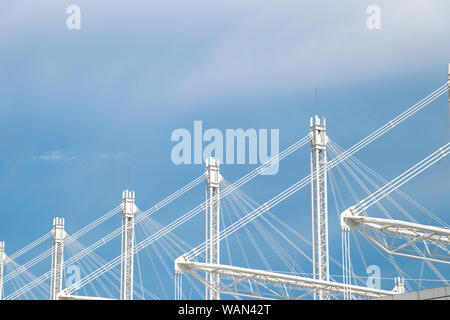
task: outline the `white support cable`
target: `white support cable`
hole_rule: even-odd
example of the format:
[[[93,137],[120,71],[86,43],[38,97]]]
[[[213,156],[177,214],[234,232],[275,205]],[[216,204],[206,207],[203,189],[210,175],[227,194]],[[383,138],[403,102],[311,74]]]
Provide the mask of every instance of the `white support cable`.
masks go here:
[[[450,153],[450,143],[447,143],[444,147],[440,148],[429,156],[375,192],[342,213],[341,225],[344,229],[355,228],[363,235],[389,254],[391,254],[424,260],[432,267],[429,262],[433,262],[450,263],[450,262],[423,256],[416,256],[399,252],[389,249],[364,231],[359,228],[359,224],[379,232],[386,232],[414,238],[425,239],[425,234],[418,233],[417,229],[423,232],[432,232],[432,234],[427,236],[426,240],[437,242],[450,241],[450,231],[447,229],[420,225],[416,223],[405,222],[397,220],[387,219],[382,219],[358,216],[359,213],[365,210],[382,199],[408,181]],[[437,233],[437,238],[432,237]],[[384,224],[380,228],[378,224]],[[396,226],[390,229],[389,226]],[[441,277],[440,273],[436,273]]]
[[[23,270],[23,275],[21,275],[15,279],[12,280],[13,282],[25,284],[29,281],[32,281],[37,278],[34,274],[27,270]],[[44,283],[39,286],[36,289],[41,295],[44,298],[48,298],[48,295],[50,291],[49,285],[46,283]],[[9,259],[7,267],[8,272],[9,272],[20,266],[18,263],[11,259]]]
[[[332,172],[330,170],[331,184],[332,189],[336,189],[340,198],[342,205],[342,207],[345,207],[343,200],[336,181]],[[355,234],[352,234],[353,237],[357,245],[358,251],[360,255],[360,257],[366,269],[367,269],[367,264],[364,257],[363,253],[359,245],[359,243]],[[353,197],[357,200],[357,197],[353,190],[346,179],[344,179],[345,182],[347,186],[351,192]],[[357,274],[352,273],[353,278],[356,280],[362,281],[360,276],[355,275]],[[335,203],[337,211],[338,216],[339,218],[339,212],[342,212],[338,208],[337,200],[335,198]],[[345,178],[342,171],[340,170],[339,166],[337,166],[339,173]],[[342,242],[342,253],[344,253],[344,247]],[[331,153],[333,153],[331,147],[330,149]],[[343,257],[341,261],[344,261]],[[343,264],[341,267],[344,268]],[[343,241],[343,237],[341,240]],[[335,185],[334,187],[332,186]]]
[[[106,263],[106,261],[94,252],[91,252],[90,254],[82,258],[85,259],[90,259],[96,263],[96,268]],[[135,280],[134,282],[134,286],[144,291],[144,293],[156,300],[160,299],[155,295],[143,287],[139,285]],[[120,275],[118,270],[117,270],[112,269],[110,275],[119,283],[120,281]],[[86,247],[79,242],[77,240],[74,244],[74,245],[78,250],[82,250]],[[109,277],[105,277],[108,282],[115,288],[117,292],[121,292],[120,291],[119,287],[115,284],[111,284],[113,283],[109,280]],[[139,296],[136,291],[136,293],[135,294]],[[142,298],[144,297],[142,294]]]
[[[95,220],[81,229],[71,235],[71,240],[75,240],[79,238],[83,235],[87,233],[100,225],[111,218],[120,211],[121,208],[119,204],[118,206],[117,206],[113,209],[99,218]]]
[[[48,232],[42,236],[18,251],[11,255],[11,259],[15,260],[19,257],[25,253],[29,251],[51,237],[51,233],[49,232]]]
[[[228,264],[233,265],[233,262],[230,249],[229,239],[225,239],[225,244],[228,261]],[[219,217],[221,217],[221,224],[224,226],[228,225],[226,224],[224,215],[223,214]],[[225,206],[222,202],[222,207],[224,211],[226,210]],[[224,180],[225,182],[225,179]]]
[[[246,226],[244,229],[251,243],[255,249],[260,259],[262,260],[264,264],[267,269],[271,270],[271,268],[267,260],[264,256],[260,247],[252,235],[250,231]],[[231,209],[237,218],[239,219],[241,216],[236,208],[230,198],[226,199],[229,200]],[[237,200],[234,194],[229,195],[231,196],[234,201],[241,209],[245,214],[246,210],[243,207]],[[264,238],[264,235],[258,227],[257,228],[257,229]],[[271,245],[270,242],[269,245]]]
[[[200,183],[203,179],[203,175],[202,175],[174,193],[158,203],[151,208],[145,212],[145,215],[136,218],[136,223],[153,213],[159,210],[163,207],[191,189]],[[79,259],[100,247],[116,237],[121,234],[122,229],[121,227],[104,237],[99,240],[89,247],[82,251],[78,254],[65,262],[65,265],[71,264],[75,262]],[[46,280],[50,275],[47,273],[41,276],[34,282],[29,284],[21,289],[20,291],[24,290],[28,290],[39,283]],[[51,250],[48,250],[42,255],[42,259],[38,261],[40,261],[51,254]],[[120,206],[118,206],[116,212],[120,212]],[[14,295],[10,296],[14,298]]]
[[[380,137],[391,129],[398,125],[436,99],[446,92],[446,84],[424,99],[401,114],[350,148],[329,162],[325,169],[329,170],[355,153]],[[220,234],[220,241],[247,223],[253,220],[263,213],[279,203],[299,190],[309,183],[310,179],[310,175],[309,175],[296,183],[255,210],[251,213],[227,228],[222,230]],[[204,251],[204,244],[200,244],[187,255],[190,260],[200,253]],[[317,171],[313,173],[317,175]]]
[[[182,253],[191,248],[185,241],[180,238],[174,233],[170,233],[163,237],[159,241],[161,242],[160,246],[172,262]],[[163,228],[161,224],[149,217],[147,217],[142,223],[142,228],[138,228],[138,231],[141,235],[141,231],[146,231],[151,234],[161,228]],[[195,291],[201,296],[203,296],[199,289],[192,281],[189,277],[187,279],[191,284]],[[177,279],[173,279],[172,272],[168,271],[167,263],[165,261],[161,260],[165,266],[165,268],[169,275],[171,279],[175,281],[175,286],[177,283]],[[163,283],[161,281],[157,270],[155,270],[158,280],[164,292],[165,291]],[[147,247],[145,249],[148,256],[154,266],[152,257],[149,252]],[[155,249],[157,249],[152,245],[149,246]],[[177,252],[175,248],[179,250]],[[181,282],[181,279],[178,280]]]
[[[91,253],[91,254],[86,256],[81,260],[78,263],[81,265],[82,262],[84,262],[90,273],[104,263],[104,260],[95,253]],[[114,277],[117,282],[113,282],[107,274],[104,275],[104,279],[108,282],[111,288],[120,295],[120,288],[116,283],[120,283],[120,277],[115,274],[113,269],[110,273],[111,276]],[[114,297],[110,290],[106,287],[101,279],[97,281],[112,300]],[[74,252],[81,249],[85,247],[78,242],[74,246]]]
[[[369,196],[371,193],[368,189],[362,182],[356,174],[350,169],[346,163],[346,161],[345,160],[342,164],[358,183],[366,192]],[[345,183],[351,192],[355,200],[355,201],[359,202],[360,201],[353,189],[350,185],[347,179],[338,165],[337,168],[339,172],[344,180]],[[392,218],[391,217],[387,211],[380,203],[376,203],[376,204],[384,214],[390,218]],[[355,234],[352,233],[353,236],[357,245],[359,251],[360,251],[359,244],[355,235]],[[390,257],[391,261],[398,270],[398,268],[397,263],[393,260],[391,256]],[[334,151],[332,145],[330,151]],[[381,234],[377,234],[378,237],[381,238]],[[363,257],[361,251],[360,253],[361,257]]]
[[[252,221],[256,229],[264,239],[267,243],[278,256],[282,261],[290,270],[291,272],[296,273],[304,273],[304,272],[299,265],[295,263],[293,259],[279,243],[277,240],[272,237],[267,229],[258,221]],[[258,253],[262,259],[266,267],[266,270],[272,271],[272,267],[268,263],[261,250],[259,248]],[[243,210],[244,214],[248,213],[248,210]],[[244,229],[248,227],[245,226]],[[239,206],[242,208],[242,205]],[[237,216],[240,218],[241,216]]]
[[[397,193],[407,201],[423,212],[432,219],[439,223],[444,227],[448,228],[450,224],[448,224],[423,206],[422,205],[399,189],[396,189],[395,192]],[[371,174],[380,181],[386,185],[389,181],[367,166],[365,164],[355,157],[350,157],[349,162],[352,166],[362,173],[361,171],[356,165],[360,166]],[[343,152],[343,148],[338,145],[333,141],[330,141],[332,148],[334,147],[338,152]],[[380,188],[367,177],[366,178],[370,183],[378,188]]]
[[[255,177],[274,164],[278,162],[298,149],[309,141],[309,134],[303,138],[292,145],[279,154],[274,156],[269,160],[245,176],[234,183],[232,189],[229,188],[222,191],[219,198],[222,198]],[[168,225],[157,233],[140,242],[135,248],[136,252],[144,248],[151,243],[152,243],[164,235],[170,232],[202,211],[208,203],[204,202]],[[116,265],[118,260],[119,262],[121,257],[117,257],[109,262],[109,263],[90,275],[88,278],[84,278],[78,285],[83,285],[99,276],[103,272],[105,272]],[[76,290],[74,285],[73,288],[69,288],[68,291]],[[145,213],[148,214],[147,210]]]
[[[35,265],[51,255],[51,249],[49,249],[35,257],[24,264],[19,266],[19,267],[5,277],[4,281],[7,282],[23,272],[29,269]]]
[[[303,241],[310,246],[311,246],[311,242],[300,234],[289,225],[288,225],[281,220],[276,216],[269,211],[267,211],[267,215],[276,221],[281,225]],[[241,190],[236,190],[236,193],[240,195],[244,198],[248,199],[248,201],[253,203],[253,204],[258,207],[261,205],[258,203],[245,193]],[[335,259],[331,256],[330,255],[330,260],[334,263],[339,267],[343,266]],[[307,255],[303,253],[304,256],[310,261],[312,260]],[[353,277],[359,279],[360,277],[353,273],[352,274]],[[224,182],[226,185],[228,182],[226,179]],[[261,216],[264,221],[265,217]]]
[[[83,258],[85,259],[79,261],[78,264],[80,267],[81,271],[82,271],[87,274],[93,270],[98,267],[97,263],[93,257],[87,256]],[[102,287],[104,292],[110,297],[108,298],[113,298],[113,296],[109,289],[105,286],[101,280],[99,279],[98,283]],[[77,244],[73,243],[72,245],[67,247],[69,253],[71,254],[81,247],[77,242]],[[120,291],[117,286],[113,283],[111,281],[106,275],[105,278],[110,284],[110,286],[118,292]],[[100,297],[101,295],[97,289],[92,283],[92,289],[93,287],[95,296]],[[86,271],[84,267],[86,267],[87,271]],[[58,292],[59,296],[60,292]]]
[[[361,201],[353,207],[354,213],[356,214],[362,211],[364,211],[372,205],[377,202],[402,185],[414,177],[419,174],[438,161],[443,158],[447,156],[450,152],[450,143],[447,143],[446,145],[440,148],[429,156],[415,165],[387,184]]]
[[[280,219],[275,215],[269,211],[267,211],[268,216],[292,233],[297,237],[303,241],[308,245],[311,246],[311,242],[299,233],[289,225]],[[256,208],[260,206],[260,204],[254,200],[249,196],[241,190],[236,191],[241,194],[250,201],[255,204]],[[335,259],[331,256],[330,255],[330,260],[338,266],[338,267],[342,267],[342,265]],[[308,260],[312,262],[311,258],[305,254],[301,254]]]
[[[397,208],[406,216],[413,222],[417,225],[419,225],[415,219],[410,215],[399,205],[388,195],[385,197],[392,202],[396,208]],[[440,272],[432,265],[430,261],[424,260],[430,268],[440,279],[444,279]],[[376,205],[380,207],[389,219],[393,219],[391,216],[378,201]],[[373,229],[378,233],[382,232],[389,233],[389,229],[381,230]],[[444,250],[447,250],[443,247],[441,247],[439,240],[438,242],[434,242],[434,244]],[[411,244],[416,250],[416,251],[420,253],[420,251],[415,244]],[[366,175],[361,172],[359,173],[367,178],[370,183],[372,182]],[[398,251],[400,248],[399,246],[396,250],[392,250],[392,252]],[[349,168],[346,169],[353,174]],[[376,189],[380,187],[375,184]],[[408,242],[412,242],[416,240],[411,240]],[[361,184],[366,190],[368,189]],[[344,165],[347,166],[347,165],[344,161]],[[418,234],[415,234],[417,239]],[[427,242],[424,242],[425,247]],[[357,240],[354,234],[352,234],[355,238]],[[358,170],[360,169],[355,166]],[[408,237],[407,235],[404,236]],[[406,244],[402,245],[405,246]],[[370,192],[367,193],[370,194]],[[393,220],[388,220],[391,221]],[[446,285],[445,281],[444,282]]]
[[[401,122],[405,120],[408,117],[412,114],[423,108],[425,103],[427,104],[437,98],[440,94],[439,89],[435,91],[436,95],[433,96],[431,95],[420,102],[423,102],[423,104],[418,103],[420,104],[415,105],[416,108],[413,110],[411,110],[409,114],[405,114],[404,116],[407,117],[403,119],[401,118],[395,119],[393,120],[398,120]],[[396,121],[391,121],[389,124],[390,127],[396,126],[398,123],[394,122]],[[444,93],[446,91],[445,89]]]
[[[44,281],[49,278],[50,278],[50,271],[49,271],[44,274],[38,277],[32,281],[21,287],[17,290],[6,297],[5,296],[5,300],[13,300],[20,296],[21,295],[35,287],[37,285],[39,285]]]
[[[136,254],[136,259],[138,268],[138,272],[140,281],[141,288],[140,286],[141,291],[142,299],[145,299],[145,296],[143,286],[143,280],[141,268],[141,265],[139,257],[139,253]]]
[[[356,144],[341,155],[340,159],[335,159],[328,164],[327,168],[328,170],[344,159],[350,156],[367,145],[380,137],[391,129],[404,121],[412,115],[419,111],[446,92],[445,88],[447,84],[438,89],[428,96],[383,126],[367,137]],[[169,232],[195,215],[195,210],[192,210],[169,225],[165,230],[162,230],[162,233]],[[304,186],[303,182],[305,178],[293,186],[283,192],[282,196],[288,197],[293,193]],[[136,250],[139,251],[158,237],[149,237],[136,246]],[[273,199],[262,206],[268,209],[284,199],[277,198],[279,199]],[[99,273],[104,272],[118,261],[114,259],[110,261],[110,265],[105,266],[98,271]],[[273,157],[265,169],[271,166],[271,162],[276,157]],[[92,278],[98,276],[97,273],[92,274]],[[222,192],[221,197],[223,197],[225,192]],[[309,139],[305,139],[305,143]],[[308,176],[306,180],[310,180]],[[200,210],[202,210],[202,206],[200,206]],[[260,171],[256,175],[262,172]],[[260,215],[263,212],[259,212]]]
[[[135,223],[136,225],[145,219],[182,195],[196,186],[203,181],[204,177],[202,175],[188,184],[171,195],[167,197],[152,207],[144,212],[140,212],[135,219]],[[82,251],[77,255],[71,258],[67,263],[73,263],[78,259],[86,254],[95,250],[107,243],[116,237],[121,234],[122,228],[120,227],[115,230],[106,236],[102,238],[93,244]]]
[[[175,254],[179,254],[181,252],[185,252],[185,250],[188,250],[192,247],[188,244],[182,239],[174,233],[170,233],[165,236],[166,237],[161,238],[161,240],[167,247],[171,249],[172,249],[174,253],[175,251],[172,247],[176,247],[179,251],[179,252]],[[143,226],[143,229],[147,230],[150,233],[148,234],[153,233],[157,231],[162,228],[164,226],[155,220],[149,217],[148,217],[142,222]]]
[[[381,127],[365,138],[360,141],[356,144],[344,152],[338,157],[329,162],[328,166],[333,167],[335,162],[340,162],[342,158],[347,158],[352,155],[365,146],[370,143],[377,139],[391,129],[403,122],[411,116],[419,111],[444,94],[448,90],[446,88],[447,84],[445,84],[439,88],[425,98],[408,109]]]
[[[392,265],[403,278],[408,278],[407,274],[402,271],[395,260],[392,255],[384,256],[382,252],[380,252],[377,246],[373,246],[386,260],[392,264]],[[352,195],[355,201],[358,202],[360,201],[355,192],[351,186],[343,172],[339,166],[336,166],[336,167],[338,171]],[[377,203],[377,205],[386,215],[390,217],[389,213],[387,212],[381,204]],[[385,241],[381,234],[377,232],[377,236],[380,242],[381,240]],[[370,196],[370,192],[368,192],[367,188],[366,190],[364,185],[360,184],[366,191]],[[353,173],[349,171],[358,182],[359,182],[359,179],[353,175]],[[333,147],[331,144],[331,149],[329,150],[333,152]],[[345,160],[343,163],[345,166]],[[355,277],[354,273],[353,275],[352,273],[353,277]],[[409,284],[406,285],[409,286]]]
[[[355,165],[351,161],[347,161],[350,163],[343,162],[344,166],[347,170],[365,191],[369,195],[372,193],[364,184],[350,167],[351,166],[364,178],[365,178],[373,188],[379,189],[381,188],[378,184],[374,183],[370,178]],[[389,195],[385,197],[398,209],[409,219],[414,222],[416,222],[414,218],[410,215],[396,202]],[[388,211],[378,202],[376,204],[380,209],[388,218],[392,218]],[[343,210],[338,211],[342,212]],[[359,202],[359,200],[356,201]]]
[[[101,217],[97,219],[74,234],[67,240],[66,244],[71,241],[76,239],[80,237],[110,218],[120,210],[120,205],[107,213]],[[5,283],[24,271],[29,269],[34,266],[48,257],[52,254],[52,249],[50,248],[40,254],[27,262],[6,277],[5,278]],[[15,255],[19,256],[30,250],[37,245],[41,243],[51,237],[51,232],[38,239],[31,244],[11,256],[14,260]]]
[[[262,216],[263,221],[264,221],[283,238],[295,249],[310,262],[312,262],[312,259],[286,237],[285,233],[284,233],[273,225],[268,219]],[[268,210],[268,216],[285,228],[297,237],[311,246],[311,242],[307,241],[306,238],[301,235],[290,226],[281,220]],[[241,190],[236,191],[238,197],[252,209],[260,206],[260,204],[254,200],[249,196]]]
[[[258,221],[254,221],[252,222],[257,230],[269,245],[291,271],[295,273],[305,273],[302,269],[290,256],[285,250],[281,244],[270,235],[269,231]],[[240,193],[240,190],[237,190],[232,196],[235,201],[240,207],[244,214],[247,214],[249,211],[244,208],[243,204],[248,204],[250,211],[255,208],[249,204]],[[303,252],[295,246],[289,239],[272,224],[266,219],[263,220],[284,239],[296,249]],[[270,265],[265,261],[266,269],[271,270]],[[241,215],[237,214],[237,218],[241,218]],[[258,254],[262,255],[261,249]],[[266,260],[264,257],[264,261]]]
[[[136,223],[158,211],[169,203],[173,201],[192,189],[204,180],[204,175],[200,176],[189,183],[172,194],[156,204],[149,209],[143,212],[141,212],[141,216],[137,218]]]
[[[245,251],[238,233],[236,233],[235,236],[237,242],[246,266],[249,267],[250,267],[249,261],[247,255]],[[223,201],[223,203],[225,210],[224,210],[228,217],[230,221],[234,221],[233,220],[230,213],[229,214],[229,210],[227,210],[228,206],[227,202],[225,201]]]

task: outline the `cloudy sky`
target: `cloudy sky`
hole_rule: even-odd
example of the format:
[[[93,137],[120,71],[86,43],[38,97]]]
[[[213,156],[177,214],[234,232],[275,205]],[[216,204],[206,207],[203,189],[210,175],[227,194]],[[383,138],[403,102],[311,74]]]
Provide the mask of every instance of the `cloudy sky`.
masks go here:
[[[450,55],[448,37],[450,4],[447,0],[349,1],[198,0],[142,1],[81,0],[61,1],[2,0],[0,5],[0,200],[3,204],[0,214],[0,238],[6,240],[9,251],[16,251],[48,230],[54,216],[65,216],[69,231],[74,232],[119,203],[122,190],[130,185],[135,189],[138,205],[144,210],[203,172],[202,165],[174,165],[170,158],[172,146],[171,133],[178,128],[193,130],[193,120],[202,120],[204,128],[256,128],[279,129],[281,150],[308,133],[309,116],[315,113],[314,87],[318,87],[318,113],[327,117],[328,134],[343,147],[350,146],[445,83]],[[392,179],[448,141],[447,100],[442,96],[433,105],[362,152],[360,158],[387,178]],[[439,175],[432,171],[416,184],[408,185],[409,190],[430,208],[440,209],[441,218],[448,217],[448,192],[450,173],[444,162]],[[245,191],[263,202],[306,175],[309,169],[297,167],[295,161],[280,167],[280,177],[267,177]],[[73,3],[81,8],[81,30],[68,30],[66,8]],[[366,23],[369,16],[366,11],[370,5],[378,5],[381,11],[381,30],[369,30]],[[253,166],[224,165],[223,173],[232,182]],[[306,147],[300,157],[307,166],[308,153]],[[293,214],[302,214],[294,201],[291,206]],[[196,204],[204,194],[199,192]]]

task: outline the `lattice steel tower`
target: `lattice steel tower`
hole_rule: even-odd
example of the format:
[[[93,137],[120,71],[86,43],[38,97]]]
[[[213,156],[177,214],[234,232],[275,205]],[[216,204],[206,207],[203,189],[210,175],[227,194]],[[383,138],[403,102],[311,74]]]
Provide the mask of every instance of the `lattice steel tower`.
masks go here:
[[[122,233],[121,256],[121,277],[120,300],[133,300],[133,285],[134,281],[133,276],[133,264],[135,235],[134,224],[135,215],[137,211],[135,204],[135,191],[124,190],[122,198]]]
[[[206,170],[205,174],[206,182],[206,257],[206,263],[211,264],[219,264],[220,251],[219,234],[220,194],[219,187],[222,180],[219,170],[219,159],[210,157],[210,158],[206,160]],[[220,279],[218,274],[206,273],[206,279],[207,283],[205,300],[216,300],[220,299],[220,294],[214,291],[212,288],[218,288]]]
[[[63,268],[64,258],[64,241],[67,237],[67,234],[64,229],[64,224],[65,222],[63,218],[57,217],[53,219],[53,225],[52,234],[53,238],[52,245],[52,255],[51,274],[50,297],[51,300],[56,300],[58,299],[57,295],[62,289]]]
[[[0,241],[0,300],[3,300],[3,281],[4,277],[3,276],[4,264],[6,260],[5,247],[5,243],[4,241]]]
[[[314,279],[329,281],[329,265],[328,230],[327,181],[327,153],[326,149],[329,140],[326,134],[326,123],[325,118],[320,119],[317,115],[313,118],[310,118],[311,154],[311,196],[312,218],[312,231],[313,263],[313,275]],[[320,291],[314,294],[314,299],[329,299],[329,293],[324,291]]]

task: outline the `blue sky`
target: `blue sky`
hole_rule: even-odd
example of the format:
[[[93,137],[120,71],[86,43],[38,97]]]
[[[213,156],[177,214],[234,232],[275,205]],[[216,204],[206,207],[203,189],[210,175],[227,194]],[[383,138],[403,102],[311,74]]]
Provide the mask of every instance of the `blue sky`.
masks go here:
[[[448,1],[314,1],[184,1],[54,1],[4,0],[0,5],[0,197],[2,204],[0,216],[0,238],[7,241],[8,252],[15,252],[50,229],[53,216],[65,216],[68,230],[74,232],[121,202],[121,191],[128,186],[128,170],[139,208],[146,209],[202,173],[203,165],[176,166],[170,160],[172,130],[179,128],[193,129],[193,120],[202,120],[205,128],[275,128],[280,130],[280,150],[308,133],[309,119],[314,113],[314,86],[319,88],[319,113],[327,118],[329,136],[343,147],[348,147],[439,87],[447,80],[447,65],[450,61],[450,48],[446,35],[450,29]],[[393,178],[435,150],[448,139],[447,102],[444,96],[432,105],[358,154],[359,158],[388,179]],[[404,188],[448,222],[448,193],[449,169],[444,163],[439,174],[431,170]],[[281,163],[278,177],[264,177],[244,190],[262,203],[306,175],[308,155],[305,147],[298,162]],[[66,9],[71,3],[81,6],[82,29],[75,31],[66,29]],[[373,3],[381,8],[381,30],[368,30],[366,8]],[[224,165],[222,174],[232,182],[253,166]],[[298,204],[294,201],[286,207],[293,215],[301,213]],[[202,201],[203,193],[199,191],[192,204]]]

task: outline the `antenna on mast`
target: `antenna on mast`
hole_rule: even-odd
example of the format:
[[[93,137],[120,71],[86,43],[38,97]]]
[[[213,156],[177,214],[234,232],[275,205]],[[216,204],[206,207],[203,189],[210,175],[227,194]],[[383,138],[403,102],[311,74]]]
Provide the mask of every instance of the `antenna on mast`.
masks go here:
[[[315,88],[315,107],[316,115],[318,115],[318,90],[316,86]]]
[[[128,190],[130,190],[130,166],[128,166]]]

